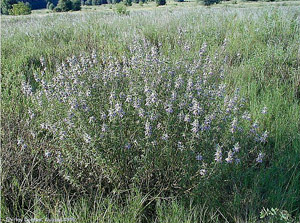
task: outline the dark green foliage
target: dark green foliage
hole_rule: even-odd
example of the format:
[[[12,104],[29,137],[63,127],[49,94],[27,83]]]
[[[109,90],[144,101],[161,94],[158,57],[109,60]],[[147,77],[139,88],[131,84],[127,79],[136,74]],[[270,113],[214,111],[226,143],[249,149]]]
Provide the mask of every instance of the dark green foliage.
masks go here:
[[[156,5],[158,6],[162,5],[166,5],[166,0],[156,0]]]
[[[7,15],[9,14],[9,10],[13,9],[12,8],[12,5],[15,4],[17,4],[17,0],[2,0],[1,3],[1,14]]]
[[[84,5],[98,5],[105,4],[108,2],[105,0],[85,0],[87,1],[83,1]]]
[[[13,3],[12,8],[13,9],[9,10],[9,14],[14,15],[26,15],[31,14],[31,10],[30,6],[27,6],[29,5],[22,2],[18,2],[18,4],[14,4]]]
[[[57,6],[54,10],[54,11],[59,12],[73,11],[77,11],[81,10],[81,1],[79,0],[59,0],[59,2]]]
[[[184,2],[184,0],[173,0],[176,2]]]
[[[72,2],[69,0],[59,0],[57,7],[58,8],[60,8],[62,12],[64,12],[72,10]]]
[[[9,14],[9,10],[12,9],[12,5],[15,4],[17,4],[19,2],[23,2],[29,6],[32,10],[36,9],[49,8],[49,7],[51,3],[55,6],[57,5],[58,1],[59,0],[2,0],[1,3],[1,14]]]
[[[54,10],[55,7],[53,3],[51,3],[48,8],[50,10]]]
[[[73,0],[72,3],[72,9],[73,11],[77,11],[81,10],[81,4],[80,0]]]
[[[92,5],[98,5],[105,4],[101,1],[103,0],[92,0]]]
[[[120,4],[117,4],[116,8],[116,12],[121,15],[128,15],[129,13],[129,11],[127,11],[126,6],[126,5],[122,3],[118,3]]]
[[[204,5],[207,6],[214,4],[217,4],[221,2],[221,0],[203,0]]]
[[[124,5],[128,6],[132,6],[132,0],[124,0]]]

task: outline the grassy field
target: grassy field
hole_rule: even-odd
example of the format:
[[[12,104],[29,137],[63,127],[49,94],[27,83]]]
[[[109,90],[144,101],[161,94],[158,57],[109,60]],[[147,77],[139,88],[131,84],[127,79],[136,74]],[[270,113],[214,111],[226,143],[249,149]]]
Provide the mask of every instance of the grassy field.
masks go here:
[[[180,3],[170,2],[165,6],[156,8],[153,2],[141,6],[136,4],[128,8],[129,15],[116,14],[116,6],[84,7],[81,12],[49,13],[45,10],[34,11],[32,15],[15,17],[1,16],[1,219],[5,222],[30,219],[90,222],[299,222],[300,203],[300,1],[279,2],[227,3],[207,7],[191,2]]]

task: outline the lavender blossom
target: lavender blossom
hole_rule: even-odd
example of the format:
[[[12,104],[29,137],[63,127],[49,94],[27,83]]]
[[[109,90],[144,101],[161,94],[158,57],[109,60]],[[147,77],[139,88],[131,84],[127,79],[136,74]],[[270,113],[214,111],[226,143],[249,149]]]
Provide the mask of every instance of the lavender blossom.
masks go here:
[[[152,128],[149,121],[147,120],[145,124],[145,135],[146,137],[150,137],[152,133]]]
[[[125,149],[127,149],[127,150],[131,148],[132,147],[130,143],[128,143],[125,145]]]
[[[197,162],[198,161],[201,161],[203,158],[199,153],[196,157]]]
[[[91,123],[95,122],[96,118],[93,116],[92,115],[89,119],[89,123],[91,124]]]
[[[233,151],[234,153],[239,152],[240,148],[239,142],[237,142],[234,146]]]
[[[45,157],[48,158],[51,156],[51,152],[47,150],[46,150],[44,154]]]
[[[84,133],[83,137],[84,141],[88,144],[91,143],[92,138],[91,137],[89,134],[85,133]]]
[[[260,138],[260,142],[265,143],[267,140],[268,136],[268,132],[266,131],[265,131]]]
[[[120,119],[121,117],[122,119],[125,114],[124,110],[122,108],[122,104],[121,103],[117,103],[115,106],[115,113],[119,115]]]
[[[170,114],[173,113],[173,108],[172,104],[167,104],[165,107],[166,112]]]
[[[184,118],[184,122],[190,122],[190,115],[188,114],[186,114]]]
[[[162,135],[164,136],[161,137],[162,140],[167,141],[169,138],[168,134],[166,133]]]
[[[266,114],[267,112],[267,107],[264,107],[261,112],[262,114]]]
[[[222,162],[222,149],[220,145],[218,144],[217,143],[215,157],[215,161],[219,163]]]
[[[104,123],[103,122],[101,129],[102,132],[107,132],[108,130],[108,126]]]
[[[195,119],[193,123],[191,125],[193,126],[192,131],[194,134],[198,133],[199,129],[199,123],[198,119]]]
[[[236,132],[237,128],[237,122],[238,124],[237,118],[234,118],[231,124],[231,128],[230,131],[232,133]]]
[[[230,150],[228,153],[228,157],[224,160],[228,163],[232,163],[233,161],[233,157],[234,153]]]
[[[258,163],[262,163],[263,162],[262,158],[263,160],[264,154],[260,152],[257,158],[256,159],[257,164]]]

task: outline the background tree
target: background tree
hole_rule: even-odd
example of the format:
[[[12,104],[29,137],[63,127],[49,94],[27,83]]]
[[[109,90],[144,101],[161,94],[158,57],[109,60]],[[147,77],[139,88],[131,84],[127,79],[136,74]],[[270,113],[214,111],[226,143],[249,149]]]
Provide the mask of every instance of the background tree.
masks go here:
[[[158,6],[162,5],[166,5],[166,0],[156,0],[156,5]]]
[[[53,3],[50,3],[48,10],[49,9],[50,10],[54,10],[55,6]]]
[[[58,4],[56,8],[61,9],[59,10],[63,12],[72,10],[72,2],[69,0],[59,0]]]
[[[221,0],[203,0],[204,5],[208,6],[216,3],[217,4],[221,2]]]
[[[8,13],[9,15],[9,10],[13,9],[12,8],[12,5],[15,4],[17,4],[17,0],[2,0],[1,3],[1,14],[7,15]]]
[[[72,10],[75,11],[80,11],[81,9],[81,1],[79,0],[73,0],[72,3]]]
[[[11,10],[9,10],[9,14],[14,15],[26,15],[31,14],[31,9],[29,4],[25,4],[24,2],[18,2],[17,4],[13,4]]]
[[[132,0],[124,0],[124,5],[128,6],[132,6]]]

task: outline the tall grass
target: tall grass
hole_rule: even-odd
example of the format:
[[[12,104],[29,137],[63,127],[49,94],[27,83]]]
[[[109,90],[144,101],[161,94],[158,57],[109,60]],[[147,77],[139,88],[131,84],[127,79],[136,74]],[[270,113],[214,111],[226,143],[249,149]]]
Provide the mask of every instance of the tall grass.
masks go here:
[[[2,169],[1,218],[12,217],[31,217],[50,218],[73,217],[81,222],[130,222],[135,221],[178,222],[236,222],[257,221],[262,208],[277,208],[288,211],[295,216],[299,215],[300,199],[300,155],[300,108],[299,104],[300,96],[299,47],[300,43],[299,16],[299,7],[274,7],[240,9],[210,8],[195,7],[194,9],[184,9],[132,12],[127,16],[98,12],[89,12],[74,14],[53,14],[42,16],[28,16],[2,19],[1,44],[2,81],[1,86],[1,133],[2,149],[1,153]],[[59,166],[45,157],[45,152],[54,151],[58,148],[76,148],[77,138],[71,137],[67,144],[57,144],[52,135],[37,129],[43,122],[58,119],[64,112],[65,107],[57,105],[54,117],[50,110],[40,110],[41,119],[34,123],[28,121],[28,109],[35,109],[37,105],[22,92],[22,83],[29,83],[38,91],[41,87],[33,81],[35,74],[45,73],[44,79],[48,81],[57,74],[56,69],[70,57],[89,57],[93,52],[97,52],[97,60],[106,66],[104,60],[111,61],[113,72],[123,57],[131,60],[130,48],[143,41],[147,42],[150,46],[160,48],[158,60],[169,62],[160,67],[156,61],[152,61],[154,74],[147,69],[151,64],[145,64],[146,73],[154,80],[160,68],[175,70],[175,80],[181,73],[185,75],[205,43],[207,47],[205,54],[210,56],[215,70],[223,67],[225,72],[222,81],[226,84],[228,96],[234,96],[234,89],[239,88],[239,96],[246,98],[245,108],[251,115],[252,120],[260,123],[260,128],[269,131],[268,142],[261,147],[266,157],[261,164],[255,164],[256,153],[249,156],[245,166],[233,170],[224,168],[216,175],[203,183],[188,183],[194,179],[191,174],[199,163],[193,161],[187,176],[191,176],[188,180],[174,172],[177,164],[166,170],[169,174],[158,177],[159,181],[149,181],[155,188],[160,181],[160,190],[150,190],[147,184],[140,183],[131,184],[129,179],[118,176],[120,169],[105,169],[106,162],[103,162],[104,176],[114,176],[103,181],[97,195],[92,195],[96,190],[88,191],[78,190],[78,181],[84,189],[90,184],[78,176],[73,183],[62,172]],[[186,187],[191,186],[191,190],[174,189],[163,192],[163,187],[169,188],[172,177],[179,177]],[[152,173],[163,173],[164,168],[169,166],[161,162]],[[214,55],[221,50],[226,38],[225,58]],[[87,69],[91,72],[109,72],[99,69],[96,61],[95,66]],[[143,67],[130,68],[136,79]],[[175,66],[178,61],[187,66],[176,70]],[[247,146],[247,135],[240,134],[241,142],[244,138]],[[138,187],[140,193],[131,193],[133,187]],[[219,138],[230,139],[224,131]],[[140,171],[150,173],[152,163],[150,161],[149,169]],[[204,72],[201,67],[194,75]],[[160,91],[161,98],[165,99],[164,91]],[[147,55],[147,49],[142,46],[139,50],[144,50]],[[245,152],[254,148],[244,147]],[[81,166],[83,172],[91,173]],[[144,134],[143,130],[139,128],[139,134]],[[129,88],[120,86],[126,92]],[[265,106],[268,113],[262,112]],[[108,93],[109,88],[102,88]],[[84,157],[88,163],[89,157]],[[86,198],[79,199],[79,195]],[[125,141],[119,140],[125,145]]]

